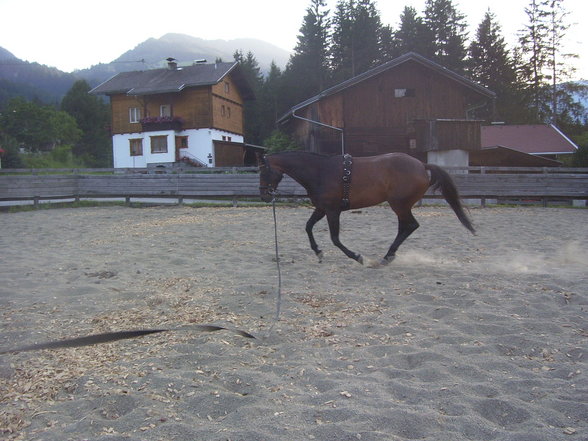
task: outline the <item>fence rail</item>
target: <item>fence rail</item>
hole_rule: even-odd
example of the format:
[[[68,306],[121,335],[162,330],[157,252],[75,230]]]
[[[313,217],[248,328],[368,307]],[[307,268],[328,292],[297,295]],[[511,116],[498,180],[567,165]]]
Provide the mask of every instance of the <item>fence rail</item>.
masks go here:
[[[119,169],[99,169],[77,170],[71,173],[43,170],[43,173],[59,173],[55,174],[26,174],[0,171],[0,201],[36,201],[58,199],[103,198],[162,198],[191,199],[231,198],[236,199],[259,197],[259,178],[252,168],[242,169],[209,169],[207,173],[150,173],[145,168],[141,174],[134,170],[130,173],[124,173]],[[449,168],[463,199],[479,199],[483,203],[488,199],[498,199],[581,200],[588,200],[588,168],[562,169],[485,167]],[[286,175],[279,188],[282,197],[306,197],[306,190]],[[441,197],[429,191],[426,198]]]

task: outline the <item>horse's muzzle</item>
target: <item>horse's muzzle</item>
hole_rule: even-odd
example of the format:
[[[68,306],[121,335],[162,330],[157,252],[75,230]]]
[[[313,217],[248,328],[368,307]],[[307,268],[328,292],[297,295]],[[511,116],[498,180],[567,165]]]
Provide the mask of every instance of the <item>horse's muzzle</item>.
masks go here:
[[[274,195],[271,193],[265,192],[267,193],[261,193],[260,197],[263,202],[272,202],[274,198]]]

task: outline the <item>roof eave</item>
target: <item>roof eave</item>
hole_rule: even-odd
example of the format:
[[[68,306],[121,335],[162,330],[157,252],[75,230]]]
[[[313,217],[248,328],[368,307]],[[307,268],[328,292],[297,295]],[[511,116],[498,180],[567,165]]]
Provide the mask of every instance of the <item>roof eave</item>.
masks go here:
[[[398,66],[408,61],[415,61],[424,66],[435,70],[447,76],[469,88],[492,99],[496,98],[496,93],[461,76],[415,52],[409,52],[390,61],[329,88],[311,98],[292,107],[288,112],[278,119],[278,123],[282,123],[291,116],[298,110],[320,100],[320,99],[346,89],[381,73],[387,70]]]

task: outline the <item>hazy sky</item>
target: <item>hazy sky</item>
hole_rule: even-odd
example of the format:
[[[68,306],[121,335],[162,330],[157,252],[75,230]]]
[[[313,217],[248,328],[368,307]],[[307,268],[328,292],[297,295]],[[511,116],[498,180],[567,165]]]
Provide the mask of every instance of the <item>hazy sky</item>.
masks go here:
[[[0,45],[21,59],[56,67],[68,72],[103,62],[110,62],[150,37],[158,38],[169,32],[182,33],[206,39],[258,38],[290,51],[296,45],[298,32],[310,0],[229,0],[217,1],[199,0],[143,1],[103,0],[92,2],[81,0],[0,0]],[[496,15],[508,44],[516,44],[517,34],[527,21],[524,9],[531,0],[452,0],[458,10],[466,16],[470,26],[470,36],[473,36],[488,7]],[[569,31],[568,51],[581,56],[574,64],[578,70],[576,79],[588,79],[588,2],[584,0],[564,0],[565,9],[570,12],[569,23],[576,23]],[[383,23],[397,27],[403,6],[412,6],[422,15],[426,0],[376,0]],[[327,0],[329,7],[333,11],[338,0]]]

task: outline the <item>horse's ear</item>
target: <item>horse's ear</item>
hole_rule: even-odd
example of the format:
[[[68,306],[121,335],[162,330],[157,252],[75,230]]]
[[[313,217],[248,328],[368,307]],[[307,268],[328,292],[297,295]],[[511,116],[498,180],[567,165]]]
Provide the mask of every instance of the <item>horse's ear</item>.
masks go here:
[[[256,152],[257,163],[259,167],[261,167],[265,166],[265,159],[263,153],[259,152]]]

